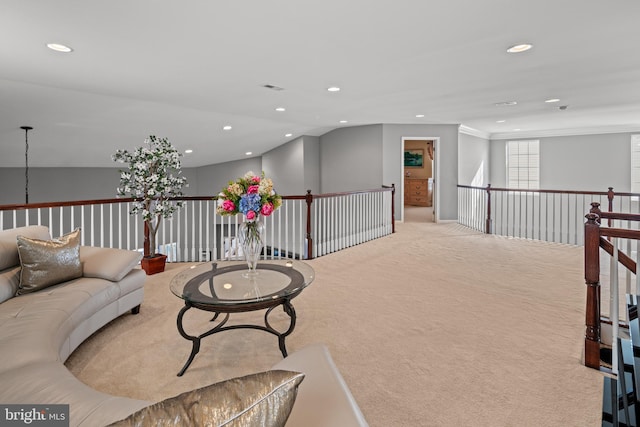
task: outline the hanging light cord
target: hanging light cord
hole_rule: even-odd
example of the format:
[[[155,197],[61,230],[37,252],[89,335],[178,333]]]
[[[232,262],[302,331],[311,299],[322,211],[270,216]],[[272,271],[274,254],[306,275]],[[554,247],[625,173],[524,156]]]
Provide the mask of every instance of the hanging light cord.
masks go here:
[[[29,204],[29,196],[28,192],[29,184],[29,175],[28,154],[29,147],[28,140],[28,131],[34,129],[29,126],[23,126],[21,127],[25,132],[25,204]]]

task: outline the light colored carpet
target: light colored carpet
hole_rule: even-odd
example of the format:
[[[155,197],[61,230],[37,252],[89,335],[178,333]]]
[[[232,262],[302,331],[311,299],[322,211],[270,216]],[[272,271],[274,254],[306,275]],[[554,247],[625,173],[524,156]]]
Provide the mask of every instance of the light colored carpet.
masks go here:
[[[585,292],[582,248],[484,235],[454,224],[399,223],[395,234],[310,261],[316,272],[315,282],[293,301],[298,315],[298,326],[286,342],[290,353],[316,341],[326,344],[371,426],[600,426],[602,375],[581,365]],[[82,344],[66,362],[76,376],[94,388],[112,394],[155,401],[220,380],[264,370],[281,360],[275,336],[260,331],[246,330],[229,331],[203,339],[201,351],[183,377],[175,376],[188,357],[191,345],[177,333],[176,316],[183,303],[169,291],[168,284],[173,275],[187,264],[170,264],[168,271],[148,279],[141,314],[119,317]],[[190,310],[186,317],[190,327],[204,329],[211,314]],[[239,320],[261,320],[261,314],[239,314]]]
[[[433,222],[433,207],[420,207],[408,205],[404,205],[404,222]]]

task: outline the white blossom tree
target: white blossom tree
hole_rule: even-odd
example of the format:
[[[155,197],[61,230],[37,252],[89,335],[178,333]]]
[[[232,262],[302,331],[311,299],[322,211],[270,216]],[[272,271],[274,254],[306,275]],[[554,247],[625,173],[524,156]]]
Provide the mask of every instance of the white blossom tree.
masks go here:
[[[182,206],[182,201],[172,200],[183,195],[182,191],[184,187],[188,186],[186,178],[181,175],[181,155],[166,138],[161,138],[151,135],[144,142],[144,146],[136,148],[132,151],[118,150],[112,157],[115,162],[128,164],[128,170],[120,170],[120,183],[116,193],[120,196],[133,197],[135,200],[129,214],[141,214],[144,221],[148,228],[148,252],[146,244],[144,257],[154,257],[157,249],[156,242],[156,237],[159,225],[163,218],[170,218],[176,210]]]

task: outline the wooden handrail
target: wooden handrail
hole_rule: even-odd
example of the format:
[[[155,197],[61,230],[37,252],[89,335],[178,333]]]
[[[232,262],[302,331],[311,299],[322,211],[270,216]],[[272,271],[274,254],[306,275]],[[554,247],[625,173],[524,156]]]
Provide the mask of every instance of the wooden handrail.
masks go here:
[[[18,210],[33,209],[55,207],[62,207],[73,206],[88,205],[109,204],[127,202],[131,202],[135,200],[134,198],[113,198],[111,199],[105,199],[83,200],[73,201],[51,202],[38,203],[20,204],[0,205],[0,211],[9,210]]]
[[[619,252],[618,255],[620,263],[631,272],[635,273],[636,269],[636,262],[631,259],[628,255],[622,252]],[[611,242],[604,238],[600,237],[600,247],[604,250],[610,255],[613,256],[614,248]]]
[[[613,219],[631,221],[640,221],[640,214],[623,213],[609,212],[602,212],[598,215],[602,218],[607,219]]]
[[[590,191],[564,190],[559,190],[537,189],[526,189],[506,188],[494,187],[488,184],[486,187],[482,187],[465,185],[457,185],[458,188],[463,188],[481,190],[485,191],[489,190],[498,192],[499,191],[513,192],[536,193],[565,194],[592,195],[599,195],[606,196],[610,193],[606,192]],[[616,193],[616,195],[625,196],[640,196],[640,194],[630,193]]]

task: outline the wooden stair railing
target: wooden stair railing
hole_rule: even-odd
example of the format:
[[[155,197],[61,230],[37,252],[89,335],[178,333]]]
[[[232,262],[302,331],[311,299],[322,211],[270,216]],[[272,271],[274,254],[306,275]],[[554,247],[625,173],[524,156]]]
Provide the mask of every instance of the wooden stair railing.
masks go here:
[[[609,320],[602,317],[601,312],[600,262],[600,248],[613,256],[615,249],[611,238],[619,238],[635,240],[640,242],[640,230],[610,227],[614,220],[633,221],[640,221],[640,214],[601,212],[599,203],[594,202],[590,211],[586,216],[586,220],[584,232],[585,280],[587,287],[585,325],[585,345],[584,362],[586,366],[597,369],[601,369],[601,324]],[[636,273],[636,262],[627,254],[618,249],[617,253],[618,263],[634,274]],[[608,227],[601,227],[601,219],[608,219]],[[614,322],[619,322],[619,319],[609,319]]]

